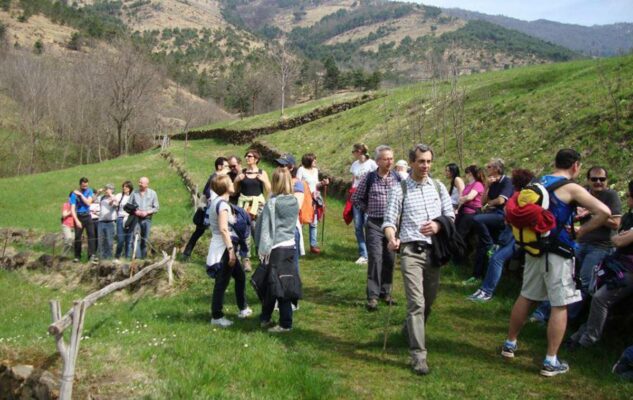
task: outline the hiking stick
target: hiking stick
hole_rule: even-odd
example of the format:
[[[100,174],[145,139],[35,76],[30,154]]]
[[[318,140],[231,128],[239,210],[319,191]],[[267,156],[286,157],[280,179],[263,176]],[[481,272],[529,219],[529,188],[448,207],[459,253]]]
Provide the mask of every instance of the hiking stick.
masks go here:
[[[323,209],[323,217],[322,226],[321,243],[321,247],[323,247],[323,249],[325,245],[324,236],[325,229],[326,209],[327,190],[327,186],[328,185],[324,186]]]

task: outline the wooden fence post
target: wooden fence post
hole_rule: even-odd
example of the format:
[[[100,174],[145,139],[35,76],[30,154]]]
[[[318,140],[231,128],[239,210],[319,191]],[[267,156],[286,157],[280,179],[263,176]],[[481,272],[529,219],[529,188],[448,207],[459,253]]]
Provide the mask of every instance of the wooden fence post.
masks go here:
[[[171,259],[167,267],[168,281],[168,285],[171,286],[173,285],[173,264],[175,260],[176,256],[176,251],[177,251],[176,247],[174,247],[172,253]]]

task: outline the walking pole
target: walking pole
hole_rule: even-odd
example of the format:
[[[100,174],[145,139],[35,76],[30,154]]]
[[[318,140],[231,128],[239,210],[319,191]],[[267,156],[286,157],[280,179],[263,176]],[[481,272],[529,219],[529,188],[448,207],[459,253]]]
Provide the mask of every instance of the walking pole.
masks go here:
[[[326,208],[327,190],[327,186],[328,185],[324,186],[323,209],[322,232],[321,237],[321,247],[324,248],[325,246],[324,234],[325,230],[325,226]]]

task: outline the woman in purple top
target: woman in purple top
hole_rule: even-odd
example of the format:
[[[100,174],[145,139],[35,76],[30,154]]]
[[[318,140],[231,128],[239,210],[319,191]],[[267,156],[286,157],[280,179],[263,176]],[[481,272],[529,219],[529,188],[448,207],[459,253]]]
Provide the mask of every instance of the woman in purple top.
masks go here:
[[[485,188],[483,183],[485,178],[483,170],[474,165],[469,165],[465,171],[465,177],[468,183],[465,186],[461,196],[458,201],[458,210],[456,218],[456,227],[461,236],[466,239],[472,229],[474,215],[481,209],[482,201],[482,196]]]

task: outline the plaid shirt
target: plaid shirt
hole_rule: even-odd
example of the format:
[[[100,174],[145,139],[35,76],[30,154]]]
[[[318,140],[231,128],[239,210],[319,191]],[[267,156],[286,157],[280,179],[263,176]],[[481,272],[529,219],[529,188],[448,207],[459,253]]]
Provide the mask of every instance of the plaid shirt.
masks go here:
[[[441,195],[439,194],[434,183],[428,178],[419,184],[410,177],[405,180],[407,187],[407,197],[403,203],[403,194],[401,185],[397,185],[390,192],[387,201],[387,207],[382,228],[390,227],[397,229],[400,213],[403,214],[399,237],[402,243],[421,241],[431,244],[431,238],[423,235],[419,230],[423,222],[432,220],[443,215],[454,219],[455,215],[450,197],[446,188],[441,182],[437,181]]]
[[[353,195],[351,200],[353,204],[363,210],[369,217],[376,218],[383,218],[387,207],[387,198],[392,189],[398,182],[393,171],[391,171],[383,178],[378,174],[378,170],[364,175],[361,179]],[[375,172],[376,176],[371,187],[368,190],[367,198],[364,197],[367,190],[367,185],[368,177]]]

